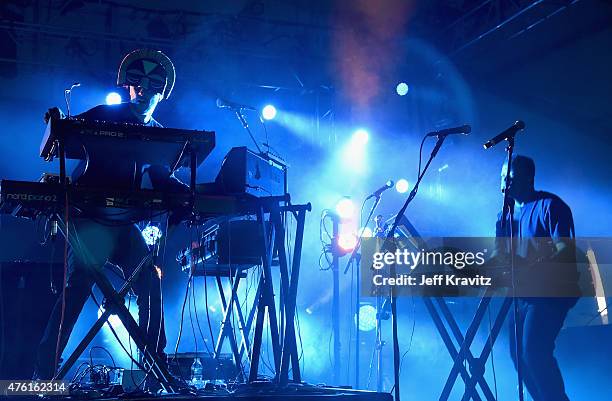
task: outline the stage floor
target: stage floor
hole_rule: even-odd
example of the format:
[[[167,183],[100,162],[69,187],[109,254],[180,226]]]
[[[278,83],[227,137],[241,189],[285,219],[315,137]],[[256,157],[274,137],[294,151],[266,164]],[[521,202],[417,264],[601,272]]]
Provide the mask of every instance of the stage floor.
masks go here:
[[[241,389],[232,393],[219,391],[202,392],[196,395],[188,394],[164,395],[149,395],[141,394],[110,396],[98,395],[90,393],[90,395],[78,394],[63,396],[35,397],[23,396],[15,397],[21,401],[28,400],[49,400],[62,401],[86,399],[112,401],[126,400],[149,401],[153,400],[160,401],[189,400],[224,401],[235,399],[246,401],[318,401],[322,400],[329,401],[393,401],[393,396],[388,393],[377,393],[372,391],[354,390],[328,387],[310,386],[291,387],[281,390],[259,389],[255,388]]]

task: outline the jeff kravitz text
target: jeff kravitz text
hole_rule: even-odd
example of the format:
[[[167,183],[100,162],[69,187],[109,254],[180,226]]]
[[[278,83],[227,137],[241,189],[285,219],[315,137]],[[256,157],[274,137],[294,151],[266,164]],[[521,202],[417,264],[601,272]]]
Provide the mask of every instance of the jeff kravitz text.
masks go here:
[[[375,274],[373,277],[373,284],[377,286],[491,286],[491,278],[479,275],[475,275],[474,277],[458,277],[452,274],[437,274],[430,276],[423,274],[416,276],[404,274],[394,277],[385,277],[381,274]]]

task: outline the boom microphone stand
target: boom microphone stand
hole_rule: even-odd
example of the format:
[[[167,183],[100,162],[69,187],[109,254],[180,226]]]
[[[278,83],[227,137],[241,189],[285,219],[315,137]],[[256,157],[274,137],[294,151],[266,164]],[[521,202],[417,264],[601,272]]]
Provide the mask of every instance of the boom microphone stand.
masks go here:
[[[261,149],[250,128],[247,121],[242,113],[242,109],[240,108],[236,108],[232,110],[235,112],[236,116],[241,123],[244,129],[246,130],[250,137],[252,141],[255,145],[260,155],[264,155],[265,154]]]
[[[423,170],[419,176],[412,191],[397,215],[392,227],[387,235],[382,247],[383,252],[387,250],[390,242],[394,237],[395,232],[404,213],[408,206],[416,196],[421,181],[433,160],[440,149],[447,135],[442,134],[437,136],[438,139]],[[393,342],[394,376],[394,397],[395,401],[400,401],[400,391],[399,368],[400,363],[398,335],[397,328],[397,303],[394,290],[392,288],[391,293],[391,304],[392,326]],[[395,277],[395,264],[391,264],[391,277]],[[428,134],[427,136],[433,136]]]

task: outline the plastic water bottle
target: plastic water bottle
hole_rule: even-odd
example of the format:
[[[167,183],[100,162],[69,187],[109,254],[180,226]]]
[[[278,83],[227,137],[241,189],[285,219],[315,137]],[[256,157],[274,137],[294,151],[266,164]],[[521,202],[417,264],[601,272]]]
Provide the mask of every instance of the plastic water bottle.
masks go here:
[[[191,367],[191,379],[192,385],[193,385],[198,388],[204,387],[203,386],[203,366],[201,362],[199,357],[195,357]]]

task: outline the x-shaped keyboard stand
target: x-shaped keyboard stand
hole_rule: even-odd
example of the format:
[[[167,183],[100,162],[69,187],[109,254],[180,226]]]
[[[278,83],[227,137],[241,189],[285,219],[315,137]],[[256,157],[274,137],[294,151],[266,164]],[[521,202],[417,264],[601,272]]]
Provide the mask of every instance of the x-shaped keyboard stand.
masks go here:
[[[446,347],[454,362],[442,392],[439,398],[440,401],[447,401],[459,375],[465,383],[465,390],[461,400],[466,401],[472,399],[476,401],[482,400],[476,386],[479,385],[483,395],[487,401],[496,401],[495,397],[484,377],[486,362],[491,354],[492,348],[498,336],[504,321],[512,304],[512,298],[504,298],[501,306],[497,313],[484,346],[478,357],[474,356],[471,349],[473,341],[490,305],[491,299],[491,293],[488,289],[480,300],[472,321],[464,335],[456,321],[443,297],[424,297],[423,300]],[[466,370],[466,362],[470,368]]]

